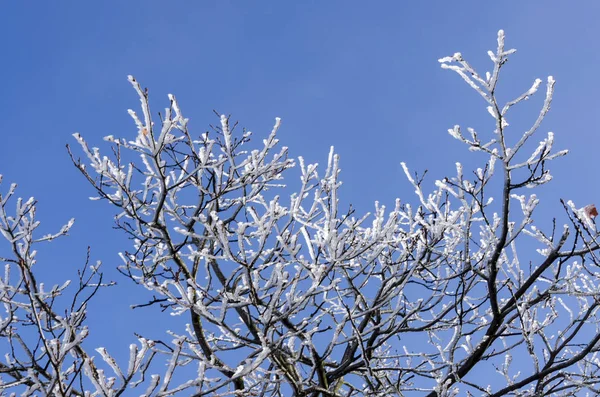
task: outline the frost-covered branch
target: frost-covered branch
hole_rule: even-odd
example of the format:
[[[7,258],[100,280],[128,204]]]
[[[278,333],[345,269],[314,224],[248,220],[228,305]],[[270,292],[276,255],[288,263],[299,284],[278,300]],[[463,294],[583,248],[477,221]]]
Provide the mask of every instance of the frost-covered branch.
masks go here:
[[[341,162],[332,147],[324,167],[288,158],[288,150],[276,138],[282,122],[278,118],[265,139],[255,142],[251,133],[241,129],[227,116],[218,114],[218,124],[205,133],[191,131],[175,96],[168,95],[168,107],[156,117],[152,114],[148,92],[132,77],[128,78],[141,104],[141,113],[130,110],[135,132],[123,138],[105,137],[113,153],[91,146],[79,133],[74,135],[84,160],[71,153],[72,160],[96,192],[96,198],[113,205],[117,227],[133,242],[121,255],[119,271],[137,285],[140,302],[133,307],[155,315],[166,337],[152,341],[142,328],[125,355],[108,345],[86,352],[83,342],[90,331],[84,325],[86,303],[102,283],[97,267],[86,266],[66,315],[58,315],[54,296],[69,294],[69,284],[48,289],[34,279],[35,251],[30,247],[66,234],[71,222],[56,234],[35,237],[35,201],[17,200],[13,213],[6,206],[14,188],[1,198],[0,229],[9,249],[2,259],[8,269],[0,287],[7,314],[0,320],[0,334],[14,349],[0,368],[1,387],[36,394],[117,396],[132,390],[145,396],[193,395],[240,396],[448,396],[467,395],[564,396],[586,391],[594,393],[600,380],[597,345],[600,338],[597,210],[593,204],[580,207],[565,199],[561,228],[555,219],[550,230],[535,221],[540,193],[528,191],[551,181],[550,163],[567,152],[554,150],[555,134],[550,132],[539,138],[539,144],[528,147],[541,128],[554,94],[554,78],[548,78],[541,109],[532,125],[520,127],[507,123],[512,110],[526,100],[534,100],[543,80],[537,79],[507,103],[498,99],[505,65],[516,50],[506,50],[504,33],[499,31],[495,53],[490,50],[491,72],[480,74],[460,53],[441,59],[442,67],[457,73],[482,98],[493,121],[489,135],[456,125],[447,131],[483,161],[470,172],[458,161],[455,168],[431,184],[401,164],[414,195],[387,205],[376,201],[370,212],[341,205]],[[16,331],[20,326],[33,330],[25,335]]]
[[[0,298],[4,311],[0,318],[0,339],[6,351],[0,364],[0,389],[3,393],[18,390],[22,396],[37,395],[84,396],[86,391],[80,388],[84,371],[93,379],[99,377],[99,371],[82,344],[90,332],[84,324],[88,301],[95,296],[99,288],[110,285],[103,282],[99,263],[93,266],[89,265],[89,254],[75,284],[69,280],[60,285],[55,285],[49,288],[38,278],[37,268],[45,264],[37,264],[37,247],[42,242],[47,242],[66,235],[73,224],[73,218],[56,233],[38,237],[37,229],[41,225],[36,219],[36,201],[32,198],[25,200],[13,197],[17,186],[13,183],[5,194],[0,194],[0,232],[3,237],[0,247],[0,259],[3,263],[4,272],[0,280]],[[67,302],[66,306],[57,302]]]

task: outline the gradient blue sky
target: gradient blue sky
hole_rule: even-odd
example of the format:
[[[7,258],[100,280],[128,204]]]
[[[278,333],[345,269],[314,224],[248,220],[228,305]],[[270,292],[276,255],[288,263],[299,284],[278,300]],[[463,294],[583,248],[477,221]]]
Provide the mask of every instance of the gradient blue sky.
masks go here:
[[[414,170],[430,169],[432,180],[453,172],[454,162],[470,157],[466,149],[447,135],[446,130],[454,124],[476,127],[482,135],[493,127],[483,101],[454,74],[441,69],[436,59],[459,51],[479,69],[490,68],[486,50],[495,48],[496,30],[505,28],[508,47],[518,48],[501,79],[501,94],[507,99],[524,91],[536,77],[556,76],[557,82],[554,106],[542,129],[555,131],[557,147],[571,149],[571,155],[553,164],[555,181],[542,191],[541,217],[560,215],[559,197],[572,198],[577,204],[600,203],[600,193],[595,174],[598,133],[600,3],[593,1],[296,1],[278,2],[212,1],[69,1],[3,2],[0,14],[0,39],[2,46],[0,105],[0,171],[6,182],[18,181],[20,195],[37,197],[44,232],[51,231],[73,216],[77,219],[70,238],[49,245],[40,251],[40,265],[51,282],[72,276],[84,259],[86,247],[92,245],[92,258],[104,260],[108,276],[121,284],[91,307],[90,327],[100,329],[91,338],[112,341],[116,349],[131,344],[131,334],[119,337],[119,328],[132,319],[143,326],[155,320],[126,310],[126,305],[135,301],[130,284],[112,270],[120,261],[115,253],[129,246],[121,233],[111,230],[113,210],[105,204],[86,200],[93,192],[71,164],[64,145],[74,142],[71,133],[78,131],[92,144],[102,145],[102,136],[135,137],[136,130],[126,111],[140,104],[125,77],[132,73],[150,92],[155,112],[167,105],[167,92],[176,95],[192,129],[200,133],[217,120],[211,109],[230,114],[259,137],[269,132],[276,116],[283,117],[280,139],[294,157],[302,154],[307,160],[325,163],[330,145],[334,145],[341,158],[344,201],[366,212],[375,200],[392,204],[395,197],[413,201],[412,190],[403,177],[399,163],[404,160]],[[529,102],[517,121],[534,121],[541,100]]]

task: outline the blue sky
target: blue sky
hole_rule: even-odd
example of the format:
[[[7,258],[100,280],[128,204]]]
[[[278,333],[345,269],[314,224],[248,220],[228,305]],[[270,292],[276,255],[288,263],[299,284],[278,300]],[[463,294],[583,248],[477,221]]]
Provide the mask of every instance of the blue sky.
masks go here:
[[[541,129],[555,131],[557,148],[570,148],[571,154],[552,165],[555,181],[542,191],[541,217],[560,215],[559,197],[571,198],[580,206],[593,202],[600,204],[600,190],[595,182],[600,78],[598,72],[599,3],[592,1],[456,1],[401,2],[315,1],[292,2],[176,1],[168,3],[155,1],[5,2],[0,13],[0,39],[2,46],[0,105],[0,172],[7,182],[19,182],[21,196],[36,196],[44,231],[54,230],[71,217],[77,218],[70,238],[47,246],[40,254],[40,265],[48,269],[48,280],[68,278],[83,261],[87,245],[92,245],[92,258],[104,260],[108,276],[121,284],[92,307],[90,326],[102,328],[103,338],[116,338],[125,319],[151,323],[152,319],[124,310],[108,310],[132,300],[131,285],[112,270],[119,262],[116,252],[129,246],[123,235],[112,229],[112,208],[86,199],[94,193],[70,163],[64,144],[74,142],[71,133],[78,131],[92,144],[102,145],[102,136],[135,137],[136,129],[126,111],[139,103],[125,76],[132,73],[150,92],[155,112],[167,105],[167,93],[175,93],[192,129],[200,133],[217,120],[211,110],[227,113],[259,137],[269,132],[276,116],[283,118],[280,139],[294,155],[324,164],[331,144],[341,156],[344,201],[366,212],[375,200],[392,204],[395,197],[413,201],[412,190],[401,173],[401,160],[415,170],[429,169],[432,180],[452,173],[455,161],[470,158],[466,149],[445,133],[453,125],[474,126],[483,134],[492,127],[484,102],[454,74],[441,69],[436,59],[459,51],[479,69],[489,68],[486,50],[494,49],[497,29],[505,29],[508,47],[518,48],[501,79],[500,95],[507,99],[528,88],[534,78],[552,75],[558,80],[552,111]],[[534,121],[541,98],[526,105],[515,121]],[[114,339],[125,347],[132,341],[127,337]]]

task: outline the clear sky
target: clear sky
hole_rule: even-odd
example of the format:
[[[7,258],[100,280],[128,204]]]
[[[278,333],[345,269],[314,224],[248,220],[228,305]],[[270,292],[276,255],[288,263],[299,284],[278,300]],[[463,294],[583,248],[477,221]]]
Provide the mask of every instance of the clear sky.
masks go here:
[[[331,144],[341,156],[344,201],[366,212],[376,199],[391,205],[396,196],[412,202],[413,196],[399,165],[402,160],[415,170],[429,169],[432,180],[453,173],[454,162],[470,157],[466,149],[445,133],[453,124],[476,127],[482,135],[493,128],[483,101],[453,73],[441,69],[436,59],[459,51],[479,69],[490,68],[486,50],[494,49],[497,29],[505,29],[508,47],[518,48],[499,83],[506,100],[528,89],[535,77],[553,76],[558,80],[552,111],[541,129],[555,131],[557,149],[568,148],[572,154],[552,164],[555,181],[542,191],[541,217],[560,215],[559,197],[571,198],[580,206],[600,200],[595,170],[598,138],[599,74],[600,3],[593,1],[322,1],[213,1],[92,1],[4,2],[0,14],[0,39],[2,52],[0,96],[0,172],[7,182],[19,182],[21,196],[36,196],[44,231],[53,231],[73,216],[77,220],[69,238],[49,245],[40,254],[40,265],[48,269],[47,278],[56,281],[72,276],[85,257],[86,246],[92,245],[92,258],[104,260],[108,276],[120,283],[114,293],[102,295],[91,308],[90,327],[103,330],[91,336],[100,340],[110,339],[123,348],[132,342],[131,334],[118,338],[119,328],[132,318],[141,325],[154,322],[142,314],[131,314],[125,306],[136,301],[130,294],[132,286],[112,269],[121,262],[116,253],[129,246],[123,235],[111,229],[113,211],[105,204],[86,200],[94,193],[70,163],[64,144],[75,143],[70,134],[79,132],[92,144],[102,145],[102,136],[135,137],[137,131],[126,110],[140,104],[125,77],[130,73],[149,89],[155,112],[167,105],[167,93],[175,93],[193,131],[199,134],[218,121],[211,110],[227,113],[259,137],[269,132],[276,116],[283,118],[280,139],[294,155],[325,164]],[[524,107],[522,130],[536,118],[541,97]]]

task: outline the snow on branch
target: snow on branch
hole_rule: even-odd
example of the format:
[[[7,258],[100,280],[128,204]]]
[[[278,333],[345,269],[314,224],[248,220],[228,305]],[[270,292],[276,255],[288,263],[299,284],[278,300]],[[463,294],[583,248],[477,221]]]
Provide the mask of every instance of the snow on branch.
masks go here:
[[[548,78],[545,98],[533,126],[509,125],[505,117],[524,100],[533,99],[543,82],[538,79],[513,100],[499,104],[496,94],[507,61],[516,51],[505,49],[504,31],[498,33],[496,51],[490,51],[491,72],[480,73],[459,53],[440,59],[443,68],[456,72],[482,98],[492,119],[489,130],[452,127],[447,132],[471,150],[485,154],[471,171],[463,160],[432,182],[401,163],[413,195],[391,203],[375,202],[370,212],[342,204],[341,160],[331,147],[325,167],[289,158],[288,149],[279,145],[280,118],[261,141],[222,113],[208,132],[191,131],[174,95],[168,95],[169,104],[158,118],[151,113],[149,93],[131,75],[129,79],[141,103],[141,114],[130,110],[134,129],[123,137],[107,136],[103,148],[92,147],[79,133],[74,135],[84,160],[70,152],[74,164],[95,191],[95,198],[114,207],[116,225],[132,243],[121,253],[119,271],[138,288],[140,302],[132,308],[147,311],[158,320],[152,334],[162,331],[166,337],[152,341],[142,328],[125,353],[109,343],[87,351],[86,339],[93,329],[85,324],[87,303],[104,283],[97,266],[85,266],[77,281],[49,288],[35,278],[36,244],[66,235],[72,222],[54,234],[38,237],[34,200],[14,199],[14,184],[0,198],[0,216],[5,274],[0,280],[0,294],[5,312],[0,316],[0,336],[15,348],[0,364],[0,391],[23,391],[23,395],[116,396],[131,392],[147,396],[191,395],[196,396],[397,396],[418,394],[433,397],[468,395],[561,396],[593,391],[600,380],[597,355],[600,300],[597,211],[592,203],[578,209],[570,200],[563,203],[564,228],[540,226],[537,210],[542,191],[526,191],[552,181],[548,166],[567,151],[554,151],[555,133],[545,134],[531,151],[525,143],[540,130],[554,95],[554,78]],[[72,298],[74,305],[60,311],[56,297]]]

